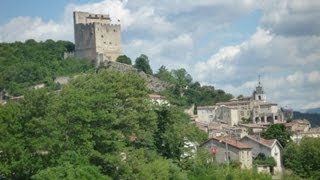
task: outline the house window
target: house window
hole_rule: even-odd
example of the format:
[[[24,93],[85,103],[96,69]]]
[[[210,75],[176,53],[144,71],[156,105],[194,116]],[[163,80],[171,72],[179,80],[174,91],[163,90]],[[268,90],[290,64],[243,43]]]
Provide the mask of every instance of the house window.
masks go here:
[[[114,31],[115,32],[116,32],[115,28]]]

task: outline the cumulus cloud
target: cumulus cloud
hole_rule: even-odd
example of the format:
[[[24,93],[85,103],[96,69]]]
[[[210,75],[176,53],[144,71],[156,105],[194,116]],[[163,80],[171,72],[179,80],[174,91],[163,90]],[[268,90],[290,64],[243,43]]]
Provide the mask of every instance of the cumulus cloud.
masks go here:
[[[34,39],[39,41],[48,39],[61,40],[59,39],[69,40],[73,41],[73,20],[72,11],[84,11],[96,13],[102,13],[106,14],[110,13],[113,22],[117,22],[118,19],[123,21],[121,26],[125,28],[129,26],[133,21],[132,17],[129,10],[124,7],[126,3],[125,1],[106,0],[100,2],[83,4],[79,5],[75,4],[68,4],[65,8],[63,18],[57,21],[50,20],[46,22],[40,17],[17,17],[12,19],[7,23],[0,26],[0,41],[4,42],[23,41],[27,39]]]
[[[0,41],[5,42],[22,41],[32,38],[38,40],[55,39],[73,40],[73,11],[86,11],[94,13],[110,14],[114,23],[121,21],[123,33],[123,45],[124,53],[134,59],[143,53],[149,56],[154,71],[162,65],[172,68],[185,68],[191,73],[195,80],[214,85],[236,95],[250,95],[257,84],[257,76],[262,74],[262,81],[268,96],[271,101],[299,109],[306,107],[315,107],[319,106],[320,92],[319,84],[320,80],[320,20],[320,1],[316,0],[303,1],[297,0],[269,1],[246,0],[242,1],[234,0],[180,0],[170,1],[148,0],[103,0],[80,4],[70,4],[66,5],[61,19],[56,21],[45,21],[40,17],[17,17],[9,20],[6,24],[0,25]],[[233,23],[255,11],[261,11],[260,19],[254,33],[244,36],[240,31],[229,29]],[[238,37],[245,38],[240,41],[231,41]]]
[[[313,35],[320,35],[320,20],[319,22],[320,14],[320,1],[316,0],[300,1],[302,0],[284,0],[280,1],[276,0],[265,1],[262,7],[264,10],[264,15],[261,20],[261,23],[263,27],[270,29],[275,33],[287,36]]]
[[[237,94],[250,94],[257,82],[257,77],[260,73],[264,78],[262,80],[268,94],[272,101],[278,102],[282,105],[287,105],[299,109],[320,98],[319,88],[320,72],[319,74],[320,63],[319,59],[320,55],[320,50],[316,47],[320,47],[320,36],[298,36],[294,37],[282,36],[272,33],[268,30],[258,27],[256,33],[246,40],[238,45],[223,47],[214,54],[207,61],[197,63],[195,73],[196,77],[203,82],[207,82],[219,87],[222,87],[228,91]]]
[[[69,26],[65,26],[62,24],[57,23],[52,21],[46,22],[45,22],[39,17],[34,18],[30,17],[17,17],[12,19],[9,22],[3,26],[0,27],[0,41],[3,42],[21,41],[28,39],[44,40],[47,39],[70,39],[70,36],[72,36],[72,28]]]

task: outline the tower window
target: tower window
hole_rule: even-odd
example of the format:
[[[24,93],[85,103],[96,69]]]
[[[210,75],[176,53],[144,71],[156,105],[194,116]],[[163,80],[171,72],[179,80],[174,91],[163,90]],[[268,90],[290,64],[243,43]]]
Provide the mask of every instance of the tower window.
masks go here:
[[[113,31],[116,32],[115,28]]]
[[[101,35],[101,39],[102,38],[105,36]]]
[[[259,100],[261,100],[261,96],[258,96]]]

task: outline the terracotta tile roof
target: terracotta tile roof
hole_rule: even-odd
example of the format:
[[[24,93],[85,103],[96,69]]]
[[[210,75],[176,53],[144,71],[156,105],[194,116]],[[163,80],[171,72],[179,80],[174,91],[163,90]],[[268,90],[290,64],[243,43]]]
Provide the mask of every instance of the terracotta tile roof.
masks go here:
[[[275,143],[276,139],[269,139],[271,140],[263,139],[263,138],[252,135],[248,135],[244,136],[247,137],[257,142],[266,146],[270,147]]]
[[[238,149],[251,149],[252,147],[247,144],[234,139],[229,137],[217,137],[213,138],[210,138],[220,142],[227,143],[227,144],[232,146]]]

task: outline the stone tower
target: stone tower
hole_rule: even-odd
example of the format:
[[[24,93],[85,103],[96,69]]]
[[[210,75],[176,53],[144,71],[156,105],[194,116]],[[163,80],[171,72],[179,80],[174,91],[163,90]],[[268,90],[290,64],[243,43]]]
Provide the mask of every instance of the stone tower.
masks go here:
[[[253,93],[253,99],[256,100],[266,102],[266,95],[264,93],[263,88],[260,81],[260,75],[259,77],[259,81],[258,85]]]
[[[121,54],[121,28],[119,24],[111,24],[111,20],[109,15],[96,14],[92,14],[85,12],[74,12],[74,24],[75,46],[75,56],[79,58],[85,58],[93,61],[97,65],[99,65],[105,61],[116,61],[117,57]]]

